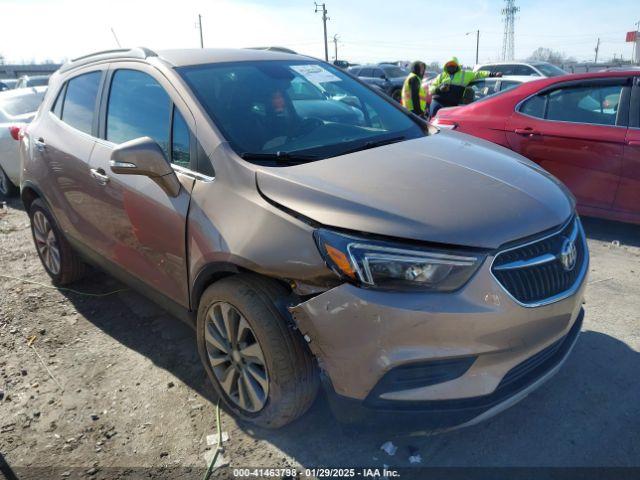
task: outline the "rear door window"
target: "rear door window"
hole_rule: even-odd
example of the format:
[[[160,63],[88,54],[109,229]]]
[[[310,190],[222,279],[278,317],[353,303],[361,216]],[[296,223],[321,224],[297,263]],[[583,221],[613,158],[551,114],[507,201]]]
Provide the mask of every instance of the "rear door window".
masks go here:
[[[117,144],[141,137],[148,136],[157,142],[169,159],[170,129],[170,99],[167,93],[155,79],[148,74],[134,70],[122,69],[115,71],[111,84],[107,110],[106,139]]]
[[[514,65],[513,68],[513,75],[526,76],[534,76],[539,75],[532,68],[526,65]]]
[[[61,114],[61,120],[71,126],[87,134],[92,134],[95,108],[98,91],[102,74],[99,70],[75,77],[69,80],[67,84]]]
[[[615,125],[622,86],[587,86],[583,87],[568,87],[557,90],[549,94],[546,118],[550,120],[565,121],[593,124]]]
[[[624,87],[620,85],[576,85],[559,88],[548,93],[530,98],[520,108],[521,113],[548,120],[600,125],[615,125],[622,91]]]
[[[373,69],[369,68],[364,68],[362,69],[361,69],[358,75],[358,76],[363,77],[372,77],[372,75]]]

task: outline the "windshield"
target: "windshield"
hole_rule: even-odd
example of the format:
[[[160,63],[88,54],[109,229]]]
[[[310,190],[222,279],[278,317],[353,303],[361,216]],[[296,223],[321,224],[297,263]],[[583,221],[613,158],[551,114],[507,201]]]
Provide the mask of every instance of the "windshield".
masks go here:
[[[36,112],[38,109],[44,97],[45,93],[44,91],[42,92],[36,92],[25,95],[13,96],[0,99],[0,109],[10,116],[17,116]]]
[[[387,77],[392,78],[403,77],[407,77],[408,73],[402,69],[396,66],[384,66],[383,69]]]
[[[534,64],[535,67],[542,72],[545,76],[550,77],[556,76],[567,75],[567,72],[556,66],[548,63],[542,63],[540,64]]]
[[[332,157],[360,149],[371,148],[378,142],[408,139],[426,135],[426,130],[405,113],[337,68],[316,62],[266,61],[223,63],[183,67],[178,70],[212,119],[237,153],[246,157],[273,154],[283,156],[304,155],[306,160]]]

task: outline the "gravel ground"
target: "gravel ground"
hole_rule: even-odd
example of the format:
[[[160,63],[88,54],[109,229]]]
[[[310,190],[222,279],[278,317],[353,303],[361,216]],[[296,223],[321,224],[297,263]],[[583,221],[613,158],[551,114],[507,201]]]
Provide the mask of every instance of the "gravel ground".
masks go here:
[[[215,396],[197,356],[193,331],[129,289],[101,297],[52,288],[33,247],[27,217],[18,201],[13,199],[0,213],[0,332],[0,466],[3,457],[19,478],[200,478],[211,450],[205,437],[215,432]],[[435,436],[414,436],[374,424],[346,428],[336,422],[325,398],[321,395],[308,415],[278,432],[255,430],[222,413],[222,429],[230,434],[224,455],[232,467],[303,468],[317,466],[416,466],[619,467],[640,466],[640,326],[640,227],[589,219],[584,220],[592,256],[584,329],[572,355],[555,378],[514,407],[482,425]],[[93,272],[74,289],[95,295],[108,293],[127,288],[101,272]],[[391,440],[399,449],[393,457],[381,451],[380,445]],[[409,455],[421,456],[421,464],[410,464]],[[45,474],[37,468],[54,468]],[[42,285],[20,281],[24,278]]]

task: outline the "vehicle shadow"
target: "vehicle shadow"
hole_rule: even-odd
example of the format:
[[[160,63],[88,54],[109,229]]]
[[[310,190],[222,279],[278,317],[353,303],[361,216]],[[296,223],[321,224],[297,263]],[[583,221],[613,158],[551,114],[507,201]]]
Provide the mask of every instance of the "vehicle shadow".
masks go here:
[[[258,429],[238,422],[238,427],[255,438],[267,441],[304,466],[380,466],[384,464],[410,468],[409,453],[420,453],[422,460],[421,466],[630,466],[630,462],[640,462],[640,417],[636,414],[640,394],[640,354],[616,338],[592,330],[582,333],[571,356],[556,376],[518,404],[489,421],[461,430],[433,435],[425,433],[417,415],[411,429],[382,423],[373,415],[357,424],[345,425],[337,421],[330,404],[322,393],[305,417],[277,431]],[[157,366],[169,372],[214,405],[216,396],[199,361],[195,346],[195,334],[190,327],[165,313],[149,301],[134,292],[119,293],[104,309],[104,300],[66,292],[67,296],[81,314],[116,341],[144,355]],[[96,272],[82,285],[85,291],[102,292],[121,288],[121,284],[106,274]],[[380,446],[389,440],[399,447],[393,458],[381,451]]]
[[[587,238],[608,242],[618,241],[622,244],[631,246],[640,247],[640,225],[631,224],[613,221],[592,217],[581,217],[581,219]]]

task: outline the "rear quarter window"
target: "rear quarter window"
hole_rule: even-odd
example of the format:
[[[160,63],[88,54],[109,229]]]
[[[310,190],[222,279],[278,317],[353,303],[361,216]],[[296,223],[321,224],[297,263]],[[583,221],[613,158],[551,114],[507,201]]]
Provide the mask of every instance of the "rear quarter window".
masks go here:
[[[520,113],[534,117],[539,118],[544,118],[544,112],[546,100],[546,95],[537,95],[525,101],[520,108]]]

